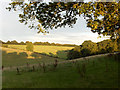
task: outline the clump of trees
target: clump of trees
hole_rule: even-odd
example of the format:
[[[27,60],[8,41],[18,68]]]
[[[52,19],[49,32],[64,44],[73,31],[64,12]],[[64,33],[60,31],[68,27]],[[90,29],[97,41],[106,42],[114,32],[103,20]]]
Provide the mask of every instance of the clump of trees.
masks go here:
[[[74,44],[63,44],[55,43],[43,42],[33,42],[33,45],[43,45],[56,46],[67,46],[72,47],[77,45]],[[24,41],[18,42],[16,40],[4,42],[0,40],[1,43],[3,44],[7,44],[20,45],[26,45],[28,44],[26,43],[30,41],[23,42]]]
[[[85,41],[81,44],[83,45],[77,46],[73,49],[69,51],[67,56],[69,60],[70,59],[73,59],[87,56],[99,54],[109,53],[116,52],[120,51],[120,40],[113,40],[107,39],[109,40],[100,41],[102,42],[95,43],[89,40],[90,41]]]
[[[28,51],[33,51],[34,48],[32,42],[27,42],[26,49]]]

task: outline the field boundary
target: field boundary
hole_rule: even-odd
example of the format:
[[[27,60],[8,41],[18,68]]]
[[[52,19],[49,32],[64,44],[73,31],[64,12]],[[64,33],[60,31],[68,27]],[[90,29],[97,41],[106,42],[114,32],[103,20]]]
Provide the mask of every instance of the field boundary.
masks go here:
[[[58,62],[58,64],[60,64],[72,62],[80,61],[89,59],[103,56],[106,56],[110,54],[117,54],[119,52],[114,52],[116,53],[109,53],[103,54],[95,55],[84,57],[79,58],[75,59],[69,60]],[[23,66],[19,66],[9,67],[5,67],[3,71],[10,70],[16,70],[16,68],[24,68],[28,66],[24,65]],[[38,66],[39,66],[39,62],[38,64],[30,64],[29,67]],[[53,65],[55,63],[44,63],[47,65]]]

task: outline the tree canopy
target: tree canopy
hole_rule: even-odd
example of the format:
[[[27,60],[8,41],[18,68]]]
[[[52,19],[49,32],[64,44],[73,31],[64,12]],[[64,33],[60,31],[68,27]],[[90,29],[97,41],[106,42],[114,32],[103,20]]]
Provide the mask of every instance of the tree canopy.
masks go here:
[[[68,52],[68,56],[67,54],[68,59],[73,59],[87,56],[99,54],[110,53],[116,52],[120,52],[120,41],[118,41],[114,40],[114,41],[110,39],[106,39],[108,40],[104,40],[100,42],[96,43],[93,42],[89,40],[87,41],[85,41],[81,44],[83,45],[77,46]]]
[[[39,2],[31,2],[27,3],[23,2],[14,2],[10,3],[10,7],[6,8],[10,10],[13,9],[14,11],[19,10],[23,11],[21,12],[23,13],[19,14],[20,20],[19,20],[21,23],[28,24],[29,28],[33,28],[38,30],[38,33],[43,32],[41,33],[46,33],[50,32],[48,31],[49,27],[51,29],[61,27],[70,26],[68,27],[73,27],[79,17],[80,16],[82,15],[86,21],[87,23],[87,27],[91,28],[91,31],[95,33],[96,31],[99,35],[101,34],[105,36],[111,36],[111,39],[119,39],[120,37],[120,1],[116,1],[118,2],[86,2],[88,3],[82,2],[66,2],[68,3],[60,2],[51,2],[47,3]]]
[[[32,43],[33,42],[27,42],[26,49],[28,51],[33,51],[34,47]]]

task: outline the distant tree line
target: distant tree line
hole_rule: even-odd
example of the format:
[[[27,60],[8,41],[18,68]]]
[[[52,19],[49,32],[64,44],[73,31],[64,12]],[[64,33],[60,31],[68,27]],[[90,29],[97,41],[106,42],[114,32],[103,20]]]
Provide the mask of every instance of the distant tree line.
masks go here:
[[[63,44],[55,43],[43,42],[34,42],[33,45],[43,45],[56,46],[77,46],[74,44]],[[16,40],[4,42],[0,40],[1,43],[4,44],[8,44],[21,45],[28,45],[26,44],[30,41],[22,42],[24,41],[18,42]]]
[[[119,52],[120,50],[120,40],[113,40],[107,39],[109,40],[104,40],[100,42],[96,43],[93,42],[89,40],[90,41],[85,41],[81,44],[83,45],[77,46],[68,52],[68,56],[67,54],[68,59],[73,59],[87,56],[99,54],[110,53],[115,52]]]

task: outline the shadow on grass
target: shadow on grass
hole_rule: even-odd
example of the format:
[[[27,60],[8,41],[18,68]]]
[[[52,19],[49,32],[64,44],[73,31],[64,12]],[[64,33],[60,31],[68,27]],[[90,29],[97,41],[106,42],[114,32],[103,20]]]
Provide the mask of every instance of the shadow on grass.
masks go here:
[[[27,63],[32,64],[37,64],[45,62],[46,64],[49,63],[55,63],[53,62],[57,59],[53,57],[51,57],[49,55],[37,53],[35,52],[30,53],[24,52],[19,52],[19,53],[15,51],[16,52],[10,52],[8,53],[7,51],[3,51],[2,49],[2,65],[5,67],[10,67],[19,66],[23,66],[27,64]],[[57,58],[58,61],[62,61],[65,59],[61,59]]]

